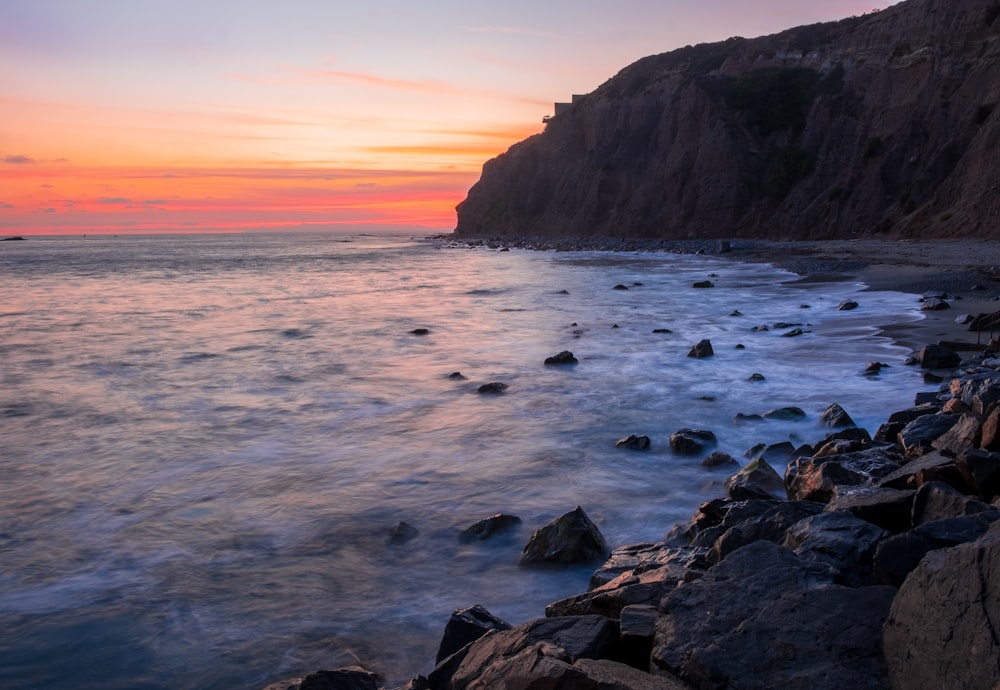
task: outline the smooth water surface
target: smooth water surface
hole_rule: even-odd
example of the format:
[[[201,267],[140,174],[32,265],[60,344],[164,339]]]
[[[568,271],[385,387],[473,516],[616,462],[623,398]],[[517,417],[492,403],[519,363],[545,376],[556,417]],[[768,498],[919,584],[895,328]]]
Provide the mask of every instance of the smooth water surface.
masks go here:
[[[907,406],[922,385],[917,372],[901,365],[906,352],[878,334],[877,325],[919,320],[912,295],[861,291],[856,283],[804,283],[777,269],[708,257],[622,253],[499,252],[394,236],[224,235],[34,239],[0,244],[0,568],[0,685],[4,688],[252,688],[318,668],[361,663],[384,674],[389,685],[428,671],[450,611],[479,603],[515,624],[542,615],[545,603],[585,590],[592,567],[543,572],[516,566],[531,530],[581,504],[613,545],[657,539],[704,500],[720,494],[725,477],[669,452],[667,436],[683,426],[712,429],[722,450],[739,457],[757,442],[814,441],[824,436],[817,414],[835,400],[872,433],[889,411]],[[522,530],[484,543],[458,544],[458,531],[497,511],[521,516]],[[732,418],[788,405],[804,408],[807,421],[738,425]],[[645,454],[618,450],[613,442],[630,433],[649,434],[654,448]],[[581,360],[575,367],[544,367],[543,358],[568,348]],[[420,530],[410,542],[390,543],[390,530],[402,520]],[[685,355],[702,338],[711,338],[716,356],[698,361]],[[804,336],[782,337],[792,326],[753,333],[753,325],[801,322]],[[496,380],[510,385],[503,396],[478,395],[477,386]],[[861,375],[867,361],[891,363],[876,379]],[[838,302],[852,295],[862,307],[838,312]],[[712,274],[713,289],[690,288]]]

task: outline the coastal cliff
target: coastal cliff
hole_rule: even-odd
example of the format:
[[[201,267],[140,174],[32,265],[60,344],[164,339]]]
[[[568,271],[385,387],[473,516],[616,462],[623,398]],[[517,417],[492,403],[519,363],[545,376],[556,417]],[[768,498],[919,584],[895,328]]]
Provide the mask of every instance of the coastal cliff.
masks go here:
[[[1000,110],[1000,3],[995,0],[907,0],[882,11],[834,22],[794,28],[775,35],[692,46],[639,60],[549,120],[545,129],[485,164],[480,178],[457,208],[457,237],[585,237],[675,239],[736,237],[811,240],[863,237],[907,238],[1000,237]]]

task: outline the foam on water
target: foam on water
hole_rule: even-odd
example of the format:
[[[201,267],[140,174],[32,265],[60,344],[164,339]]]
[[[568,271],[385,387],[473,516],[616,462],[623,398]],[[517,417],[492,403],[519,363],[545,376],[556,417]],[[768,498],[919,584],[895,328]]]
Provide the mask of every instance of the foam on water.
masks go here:
[[[259,235],[31,240],[2,247],[0,271],[6,290],[0,313],[0,435],[0,687],[205,688],[252,687],[311,669],[361,661],[384,673],[390,683],[430,669],[444,623],[452,609],[480,603],[515,623],[541,615],[545,603],[584,590],[591,568],[535,571],[516,567],[529,531],[581,504],[614,545],[658,538],[702,501],[720,493],[724,478],[668,451],[668,434],[684,426],[712,429],[721,449],[738,457],[755,443],[820,439],[819,411],[836,400],[869,432],[922,388],[918,372],[901,365],[906,352],[878,334],[879,325],[919,319],[913,295],[871,291],[850,282],[807,283],[774,268],[703,257],[644,254],[495,252],[399,238]],[[522,516],[523,529],[486,543],[458,544],[457,531],[500,510]],[[788,405],[804,408],[807,420],[737,425],[732,418]],[[619,451],[613,442],[628,433],[648,433],[654,445],[646,454]],[[402,520],[420,529],[417,539],[389,545],[389,529]],[[575,367],[544,367],[543,358],[569,348],[581,360]],[[685,357],[690,346],[710,337],[717,354],[703,361]],[[801,322],[804,336],[782,337],[791,327],[753,333],[753,325]],[[478,396],[476,387],[492,380],[510,384],[503,396]],[[875,379],[861,376],[867,361],[892,364]],[[861,308],[838,312],[839,301],[854,296]],[[714,289],[691,289],[691,283],[711,277]]]

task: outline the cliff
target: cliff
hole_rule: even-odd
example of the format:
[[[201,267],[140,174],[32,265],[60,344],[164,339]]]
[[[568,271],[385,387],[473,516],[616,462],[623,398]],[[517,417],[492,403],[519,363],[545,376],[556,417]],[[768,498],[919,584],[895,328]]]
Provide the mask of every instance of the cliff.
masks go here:
[[[1000,237],[1000,1],[988,0],[908,0],[877,13],[792,29],[775,35],[692,46],[637,61],[548,121],[545,131],[519,143],[484,165],[481,177],[457,208],[457,236],[575,236],[679,239],[725,237],[777,239],[845,239],[855,237]]]

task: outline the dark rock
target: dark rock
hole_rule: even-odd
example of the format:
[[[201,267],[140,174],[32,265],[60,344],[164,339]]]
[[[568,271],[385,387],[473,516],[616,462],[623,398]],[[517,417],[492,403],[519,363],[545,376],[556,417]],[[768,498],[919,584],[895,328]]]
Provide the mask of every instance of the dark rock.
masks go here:
[[[845,299],[838,304],[838,310],[843,311],[847,311],[857,309],[859,305],[856,301],[849,299]]]
[[[320,670],[305,676],[298,686],[299,690],[378,690],[377,676],[359,667],[348,667],[343,669],[331,670]]]
[[[1000,495],[1000,453],[976,449],[969,449],[960,454],[956,459],[956,465],[966,482],[973,490],[977,496],[985,501],[991,501],[995,496]]]
[[[798,449],[789,442],[785,441],[780,443],[770,444],[765,447],[760,454],[759,458],[772,463],[784,465]]]
[[[887,368],[889,365],[878,362],[869,362],[866,366],[863,372],[864,376],[874,376],[879,374],[883,368]]]
[[[763,416],[756,414],[751,414],[737,413],[733,419],[734,423],[740,424],[750,422],[759,422],[764,420]]]
[[[652,649],[658,612],[656,605],[627,605],[620,612],[620,636],[625,663],[633,667],[649,672],[649,660]]]
[[[710,562],[717,563],[734,551],[756,541],[764,540],[779,544],[783,541],[788,528],[802,519],[822,512],[824,504],[806,501],[782,501],[774,504],[762,514],[744,519],[728,527],[714,542],[708,556]]]
[[[939,345],[927,345],[920,352],[918,357],[921,367],[928,369],[953,369],[957,367],[961,364],[961,357],[953,350],[947,347]]]
[[[855,587],[874,585],[873,561],[878,541],[888,537],[889,533],[873,524],[857,517],[847,511],[832,511],[805,518],[791,526],[788,530],[782,544],[804,558],[826,564],[837,570],[837,583]]]
[[[865,487],[836,496],[827,504],[826,511],[846,511],[858,518],[864,520],[892,533],[899,533],[912,528],[912,511],[915,494],[915,490],[882,489],[874,487]]]
[[[645,542],[620,547],[614,550],[608,560],[593,573],[589,585],[592,592],[626,574],[631,575],[653,571],[658,571],[661,577],[668,577],[678,581],[685,581],[695,578],[710,565],[705,559],[707,548],[698,547],[671,545],[664,542]]]
[[[501,382],[491,382],[480,386],[477,390],[478,393],[483,394],[499,394],[504,392],[508,388],[508,384]]]
[[[563,351],[555,355],[548,357],[544,360],[544,365],[574,365],[579,363],[577,358],[569,351]]]
[[[631,450],[635,450],[644,451],[650,448],[651,442],[648,436],[644,435],[636,435],[632,434],[618,440],[615,444],[616,447]]]
[[[904,489],[917,486],[914,478],[918,473],[925,469],[939,467],[943,465],[954,463],[954,459],[935,451],[908,462],[875,482],[876,486],[887,488]]]
[[[737,309],[734,309],[730,314],[731,317],[740,317],[744,314]]]
[[[767,411],[762,415],[765,419],[785,421],[797,421],[806,418],[806,414],[801,408],[790,406]]]
[[[913,571],[925,555],[931,551],[973,541],[984,535],[991,525],[1000,519],[1000,511],[939,520],[927,523],[907,532],[893,536],[879,543],[874,560],[875,575],[880,583],[898,587],[902,585],[908,574]]]
[[[755,460],[727,479],[725,486],[727,496],[731,499],[737,501],[763,498],[764,499],[773,498],[784,499],[786,495],[783,479],[763,458]]]
[[[703,339],[697,344],[692,347],[687,356],[694,358],[705,358],[713,356],[714,352],[711,342],[707,339]]]
[[[843,488],[871,484],[899,468],[900,454],[895,447],[877,447],[867,450],[839,455],[816,458],[798,458],[791,461],[786,469],[785,480],[789,498],[793,500],[812,500],[826,503],[838,495]]]
[[[905,426],[905,423],[899,422],[894,423],[884,423],[877,429],[873,441],[880,443],[884,443],[897,444],[899,434]]]
[[[884,651],[892,686],[896,688],[994,688],[1000,676],[1000,637],[997,633],[996,621],[1000,620],[1000,530],[994,528],[975,542],[928,553],[899,589],[884,627]]]
[[[701,288],[699,289],[708,288],[714,288],[715,286],[711,281],[707,280],[697,281],[692,284],[692,288]]]
[[[869,689],[884,688],[888,685],[880,648],[881,628],[896,590],[889,587],[846,588],[831,583],[833,575],[828,566],[803,560],[787,549],[765,541],[758,541],[735,551],[699,579],[676,589],[662,600],[651,661],[654,668],[672,672],[694,687],[742,690],[797,687],[815,690]]]
[[[763,374],[757,373],[753,373],[747,380],[751,382],[760,382],[767,381]]]
[[[832,439],[824,442],[811,456],[815,458],[825,457],[844,454],[868,449],[872,446],[869,441],[858,439]]]
[[[946,484],[939,482],[928,482],[918,489],[914,498],[912,520],[913,526],[919,526],[929,522],[974,514],[982,512],[991,512],[996,510],[993,506],[961,492]]]
[[[746,521],[766,514],[777,506],[784,505],[786,501],[770,498],[735,501],[724,499],[718,499],[703,504],[696,513],[687,531],[692,546],[713,549],[718,539],[732,528]]]
[[[465,376],[461,374],[461,372],[456,371],[451,373],[448,377],[449,379],[458,380],[465,380],[466,378]]]
[[[967,413],[960,416],[957,422],[946,432],[930,443],[932,447],[947,454],[956,455],[968,449],[977,448],[980,443],[982,424],[982,419],[976,414]]]
[[[961,400],[956,398],[951,398],[946,401],[941,410],[944,414],[964,414],[971,411],[971,408]]]
[[[890,423],[900,423],[907,424],[925,415],[931,414],[935,414],[941,410],[941,405],[935,401],[935,402],[923,404],[909,409],[897,411],[891,414],[886,422]]]
[[[478,521],[464,530],[459,535],[459,542],[468,543],[481,540],[485,540],[497,534],[509,531],[521,524],[521,520],[518,516],[503,514],[497,514]]]
[[[723,467],[739,466],[739,462],[729,454],[720,451],[716,451],[705,457],[701,462],[701,466],[706,468],[713,469]]]
[[[865,429],[854,426],[852,427],[846,427],[830,433],[824,438],[824,442],[828,442],[836,440],[847,440],[867,442],[873,441],[870,435]]]
[[[619,633],[617,624],[604,616],[593,615],[541,619],[529,622],[512,629],[483,636],[469,645],[460,664],[448,674],[433,672],[430,679],[435,687],[451,690],[500,687],[516,688],[575,687],[572,682],[580,680],[580,687],[596,690],[596,686],[585,684],[585,674],[573,671],[573,663],[579,659],[599,659],[614,658],[617,649]]]
[[[622,284],[616,284],[613,289],[615,290],[622,291],[626,291],[630,288]]]
[[[608,548],[602,534],[580,506],[533,533],[520,560],[520,565],[564,565],[578,563],[588,563],[606,558],[608,554]]]
[[[806,332],[798,327],[787,332],[782,334],[782,337],[797,337],[802,335]]]
[[[657,328],[652,331],[652,333],[657,334],[669,334],[673,332],[669,329],[665,328]]]
[[[826,426],[835,428],[844,427],[852,427],[856,426],[855,422],[845,410],[838,403],[833,403],[822,412],[820,416],[820,421]]]
[[[983,424],[981,431],[980,446],[984,449],[991,451],[1000,451],[1000,406],[994,406],[989,412]]]
[[[988,413],[991,406],[1000,402],[1000,374],[989,372],[953,379],[950,384],[949,390],[953,397],[958,398],[977,414],[984,415]]]
[[[417,328],[410,331],[411,334],[420,336],[424,335],[428,335],[431,331],[427,328]]]
[[[959,420],[959,415],[934,414],[922,416],[909,423],[899,432],[898,440],[907,457],[912,458],[918,457],[933,450],[933,442],[952,428]]]
[[[435,663],[439,663],[465,646],[492,631],[510,630],[512,626],[505,621],[495,616],[485,608],[479,605],[471,607],[454,611],[446,625],[438,650]]]
[[[757,325],[759,326],[755,326],[750,330],[753,332],[766,332],[770,331],[770,327],[766,325]]]
[[[708,430],[704,430],[685,428],[672,433],[669,439],[670,446],[674,452],[683,455],[695,455],[699,454],[709,447],[716,445],[717,439],[714,433]]]
[[[935,311],[948,309],[951,307],[944,299],[936,298],[929,298],[925,299],[920,308],[921,311]]]
[[[403,521],[401,521],[390,530],[389,535],[389,543],[395,545],[402,544],[412,540],[419,535],[418,529]]]

